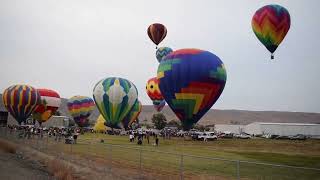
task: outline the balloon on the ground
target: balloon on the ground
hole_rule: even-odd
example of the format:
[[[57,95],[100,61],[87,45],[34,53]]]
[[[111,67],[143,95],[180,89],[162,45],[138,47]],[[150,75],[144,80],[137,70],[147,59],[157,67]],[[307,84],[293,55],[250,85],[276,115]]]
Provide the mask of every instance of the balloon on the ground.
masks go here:
[[[217,101],[223,90],[226,82],[226,71],[223,63],[217,56],[210,52],[197,49],[181,49],[171,53],[159,64],[158,71],[159,86],[163,96],[169,106],[180,120],[184,129],[187,130],[191,128],[193,124],[197,123],[201,118],[213,105]]]
[[[42,122],[46,122],[57,110],[60,107],[61,101],[59,94],[53,90],[47,89],[37,89],[41,98],[41,102],[37,107],[32,114],[33,118],[37,120],[41,125]]]
[[[97,83],[94,88],[93,92],[93,96],[96,104],[100,112],[106,121],[106,125],[112,128],[121,128],[121,123],[125,117],[129,112],[137,100],[138,94],[137,90],[134,84],[128,80],[121,78],[115,77],[111,77],[102,80]]]
[[[165,101],[163,97],[159,88],[159,79],[158,81],[157,77],[153,77],[147,81],[146,87],[146,91],[148,95],[152,101],[155,108],[159,113],[163,108],[165,105]]]
[[[173,51],[170,47],[161,47],[157,49],[156,53],[156,57],[159,63],[163,60],[162,59]]]
[[[138,99],[130,111],[126,116],[122,122],[123,125],[125,129],[127,129],[131,126],[134,121],[135,123],[142,109],[142,105],[140,101]]]
[[[158,23],[153,23],[155,24],[152,24],[148,27],[147,32],[149,37],[154,43],[154,44],[158,45],[166,36],[167,35],[167,31],[166,27],[162,24]]]
[[[39,94],[37,90],[31,86],[25,85],[15,85],[8,87],[3,93],[3,102],[8,111],[16,120],[19,124],[26,121],[26,120],[33,112],[37,106],[40,102],[41,99]]]
[[[291,24],[290,15],[287,9],[279,5],[266,5],[256,11],[252,19],[252,28],[255,34],[259,40],[271,53],[271,59],[273,59],[273,54],[276,50],[285,37],[290,28],[290,22]]]
[[[95,131],[101,132],[105,132],[107,129],[105,125],[104,126],[105,120],[101,114],[100,114],[96,121],[96,122],[93,128]]]
[[[89,125],[89,119],[88,119],[94,109],[95,103],[94,105],[94,101],[89,97],[83,96],[74,96],[69,99],[67,104],[69,112],[73,118],[76,124],[80,127],[85,127]]]

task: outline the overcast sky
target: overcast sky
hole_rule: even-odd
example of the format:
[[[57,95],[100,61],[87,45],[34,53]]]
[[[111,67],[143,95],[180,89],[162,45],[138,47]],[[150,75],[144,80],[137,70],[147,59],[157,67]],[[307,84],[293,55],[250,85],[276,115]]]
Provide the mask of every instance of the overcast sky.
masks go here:
[[[56,90],[63,97],[68,98],[74,95],[84,95],[92,97],[93,86],[101,79],[112,76],[122,77],[130,80],[138,87],[139,97],[143,104],[152,104],[145,92],[145,84],[148,79],[156,75],[158,63],[155,57],[155,46],[149,39],[146,32],[148,25],[157,22],[164,23],[168,30],[167,36],[160,46],[168,46],[174,49],[187,48],[197,48],[210,51],[220,57],[225,64],[228,77],[225,89],[220,98],[213,107],[217,109],[236,109],[320,112],[320,45],[320,10],[320,1],[316,0],[265,1],[251,0],[180,0],[146,0],[142,1],[136,0],[66,0],[62,1],[54,0],[30,0],[26,1],[0,0],[0,92],[10,85],[20,83],[28,84],[38,88],[48,88]],[[251,19],[254,13],[259,8],[270,3],[277,3],[287,8],[291,15],[291,27],[285,39],[275,53],[275,61],[271,62],[269,53],[257,39],[251,29]]]

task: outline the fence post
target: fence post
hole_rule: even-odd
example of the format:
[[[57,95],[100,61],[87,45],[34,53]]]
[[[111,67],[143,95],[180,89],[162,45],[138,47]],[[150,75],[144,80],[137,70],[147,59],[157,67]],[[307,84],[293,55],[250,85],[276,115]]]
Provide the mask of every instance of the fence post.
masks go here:
[[[237,168],[237,180],[240,180],[240,162],[238,159],[236,164]]]
[[[184,179],[183,174],[183,154],[181,154],[180,159],[180,180],[183,180]]]
[[[139,151],[140,149],[139,155],[139,159],[140,173],[140,179],[142,179],[142,149],[140,146],[140,148]]]
[[[110,144],[109,147],[109,169],[111,175],[112,169],[112,144]]]

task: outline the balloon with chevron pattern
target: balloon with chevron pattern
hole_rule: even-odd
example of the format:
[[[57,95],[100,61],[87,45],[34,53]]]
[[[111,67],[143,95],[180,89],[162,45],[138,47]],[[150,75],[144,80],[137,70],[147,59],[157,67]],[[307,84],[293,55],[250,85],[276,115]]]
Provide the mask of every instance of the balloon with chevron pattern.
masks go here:
[[[157,49],[156,53],[156,57],[159,63],[163,60],[162,59],[173,51],[170,47],[161,47]]]
[[[131,126],[134,121],[135,123],[142,109],[142,105],[140,101],[138,99],[130,111],[126,116],[122,122],[123,125],[125,129],[127,129]]]
[[[274,57],[273,54],[276,50],[285,37],[290,28],[290,22],[291,24],[290,15],[287,9],[279,5],[273,5],[275,4],[271,5],[267,5],[263,7],[256,11],[252,19],[252,28],[255,34],[259,40],[271,53],[271,59],[275,58]]]
[[[160,82],[159,87],[164,98],[169,106],[180,120],[183,126],[184,130],[190,129],[194,124],[198,122],[201,118],[214,104],[217,101],[224,89],[227,77],[225,68],[223,62],[215,55],[210,52],[197,49],[183,49],[172,52],[163,59],[158,67],[157,77]]]

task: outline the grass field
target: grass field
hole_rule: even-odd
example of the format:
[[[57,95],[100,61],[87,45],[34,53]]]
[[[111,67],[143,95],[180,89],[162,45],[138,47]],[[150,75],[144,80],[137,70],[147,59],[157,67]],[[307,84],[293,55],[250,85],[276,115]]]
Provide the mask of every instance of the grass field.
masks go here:
[[[235,179],[237,176],[237,164],[239,167],[240,179],[319,179],[320,175],[320,171],[314,170],[309,170],[249,163],[245,161],[308,167],[315,168],[320,168],[320,141],[316,140],[297,141],[285,140],[257,139],[220,139],[216,141],[208,142],[185,140],[182,138],[173,138],[169,140],[160,138],[160,145],[157,147],[153,145],[154,139],[150,137],[150,145],[145,139],[142,146],[129,142],[128,136],[113,136],[102,134],[94,134],[88,133],[83,135],[79,136],[78,143],[73,145],[56,142],[51,138],[46,146],[46,139],[39,142],[33,140],[29,141],[39,147],[39,143],[47,147],[45,152],[50,153],[55,153],[60,157],[62,152],[66,156],[71,155],[73,162],[92,168],[99,167],[106,169],[110,168],[117,174],[122,174],[122,177],[138,177],[133,179],[138,179],[142,174],[147,179],[179,179],[182,171],[185,179]],[[100,139],[104,139],[105,143],[100,143]],[[183,159],[181,159],[181,154],[184,154]],[[241,160],[238,165],[236,160]],[[140,161],[140,153],[141,155],[141,164]]]
[[[183,157],[183,170],[185,174],[195,175],[204,174],[207,176],[216,175],[220,177],[236,177],[237,173],[236,169],[237,165],[237,161],[227,161],[209,158],[221,158],[228,160],[240,160],[240,174],[242,178],[257,179],[264,177],[264,179],[316,179],[320,177],[320,171],[295,169],[284,167],[277,167],[241,162],[244,161],[257,162],[316,168],[320,168],[320,141],[316,140],[299,141],[283,140],[259,139],[251,139],[247,140],[241,139],[220,139],[216,141],[208,142],[184,140],[181,138],[173,138],[169,140],[160,138],[160,145],[157,147],[153,145],[154,141],[152,137],[148,145],[145,139],[141,147],[135,143],[130,143],[127,136],[113,136],[101,134],[93,134],[90,133],[80,136],[78,143],[72,147],[72,153],[82,156],[86,156],[91,155],[87,158],[102,158],[109,159],[110,147],[106,144],[113,144],[112,149],[112,160],[124,165],[125,164],[134,169],[138,169],[140,164],[140,151],[142,154],[142,166],[145,171],[158,171],[162,173],[174,175],[179,175],[181,159],[180,154],[192,155]],[[70,150],[68,146],[63,145],[66,152]],[[105,140],[105,143],[100,143],[101,138]],[[199,156],[207,158],[200,158]]]

